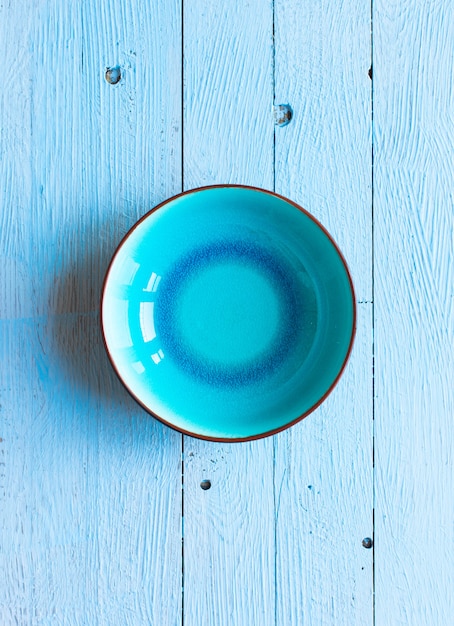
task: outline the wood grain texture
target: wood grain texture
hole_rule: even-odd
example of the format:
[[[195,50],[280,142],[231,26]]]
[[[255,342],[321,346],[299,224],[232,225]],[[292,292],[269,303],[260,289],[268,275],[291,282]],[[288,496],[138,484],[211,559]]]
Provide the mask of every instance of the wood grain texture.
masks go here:
[[[372,299],[371,128],[371,93],[368,72],[370,64],[370,6],[352,1],[307,3],[277,0],[275,4],[276,80],[276,104],[288,103],[293,108],[293,119],[286,127],[276,127],[276,191],[299,202],[325,225],[339,245],[351,270],[358,303],[357,335],[351,359],[337,387],[319,409],[299,424],[275,438],[276,564],[276,624],[321,626],[346,625],[371,626],[373,618],[372,581],[372,551],[362,547],[362,539],[373,534],[372,401]]]
[[[81,188],[82,152],[78,147],[81,142],[81,126],[80,71],[82,60],[82,28],[81,3],[76,1],[66,8],[59,2],[38,2],[32,10],[29,2],[2,4],[2,35],[0,43],[6,70],[7,89],[2,89],[1,100],[2,122],[1,201],[0,318],[28,317],[49,312],[48,302],[54,289],[54,281],[43,279],[43,274],[55,276],[55,266],[61,265],[62,248],[68,243],[69,228],[60,239],[61,228],[65,229],[65,220],[60,221],[57,216],[65,214],[66,219],[73,219],[81,213]]]
[[[276,590],[276,624],[355,624],[359,626],[372,624],[372,550],[366,550],[362,545],[362,538],[373,536],[372,420],[371,357],[370,333],[371,321],[371,306],[359,306],[358,329],[353,356],[337,388],[319,409],[289,431],[279,434],[275,439],[275,505],[277,545]]]
[[[2,106],[6,119],[1,161],[2,195],[2,245],[0,317],[10,318],[71,312],[97,310],[102,279],[114,245],[145,211],[181,189],[181,5],[178,1],[153,3],[151,10],[146,2],[123,3],[118,1],[94,3],[80,0],[68,6],[53,0],[38,3],[32,11],[27,3],[3,9],[5,37],[2,41],[9,73],[12,78],[8,92],[2,93]],[[123,76],[116,86],[105,81],[106,67],[119,65]],[[80,281],[82,271],[90,280]]]
[[[213,624],[222,626],[254,624],[270,626],[275,624],[274,564],[275,560],[272,439],[241,444],[219,445],[185,438],[184,475],[184,625]],[[203,490],[200,485],[203,480],[211,480],[211,489]]]
[[[271,189],[273,184],[273,128],[272,105],[273,84],[272,65],[272,1],[253,0],[246,5],[238,0],[223,2],[197,0],[184,5],[184,183],[186,189],[211,184],[223,183],[256,185]]]
[[[0,300],[1,332],[0,399],[0,454],[5,460],[1,489],[1,550],[0,621],[2,625],[69,624],[147,624],[173,626],[181,622],[181,437],[145,414],[128,396],[114,375],[101,344],[98,314],[101,283],[108,260],[125,232],[144,211],[181,189],[181,4],[177,2],[92,3],[84,1],[73,2],[2,3],[0,24],[7,36],[0,43],[10,80],[8,93],[2,93],[1,227]],[[123,79],[115,86],[105,82],[106,66],[120,65]]]
[[[184,626],[214,625],[219,626],[270,626],[275,624],[274,589],[273,448],[271,439],[251,443],[222,445],[185,438],[184,469]],[[226,183],[249,184],[273,189],[272,47],[272,3],[255,0],[247,5],[236,0],[228,3],[198,1],[184,5],[184,184],[187,189],[207,184]],[[200,481],[211,478],[212,486],[208,491],[201,490]]]
[[[395,2],[376,0],[374,11],[375,240],[376,418],[376,617],[378,626],[445,624],[450,622],[454,613],[452,586],[454,570],[453,479],[454,415],[454,273],[452,259],[454,244],[454,192],[452,164],[454,90],[452,81],[453,71],[454,7],[448,2]]]
[[[0,621],[2,625],[54,623],[90,624],[176,624],[179,618],[181,599],[180,473],[179,436],[145,415],[125,393],[108,364],[99,336],[97,314],[71,314],[49,318],[1,322],[2,347],[0,364],[3,467],[1,489],[1,571],[5,581],[0,590]]]
[[[445,626],[454,615],[453,561],[454,337],[454,199],[452,164],[454,93],[454,6],[446,0],[373,0],[373,134],[371,120],[370,2],[233,1],[169,0],[96,1],[4,0],[0,5],[0,45],[3,86],[0,99],[0,626],[88,625],[221,626],[372,626],[372,572],[375,559],[375,626]],[[263,186],[294,199],[320,219],[337,241],[351,269],[358,303],[357,337],[350,362],[336,389],[317,411],[287,432],[253,443],[225,445],[184,438],[184,502],[181,471],[182,437],[149,417],[128,397],[109,365],[100,339],[98,312],[101,283],[109,258],[124,232],[148,209],[184,188],[223,182]],[[272,104],[290,104],[294,117],[286,127],[274,127]],[[374,144],[374,248],[372,244],[371,140]],[[107,67],[119,67],[122,78],[115,86],[104,80]],[[366,550],[360,542],[374,535],[374,550]],[[375,379],[373,387],[372,340],[375,346]],[[211,479],[211,489],[201,489],[202,480]]]

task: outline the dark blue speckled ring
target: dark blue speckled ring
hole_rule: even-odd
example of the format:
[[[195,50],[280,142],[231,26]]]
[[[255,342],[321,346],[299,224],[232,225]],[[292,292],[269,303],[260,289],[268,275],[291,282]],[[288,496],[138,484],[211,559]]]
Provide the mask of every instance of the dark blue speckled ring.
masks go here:
[[[302,327],[304,301],[299,284],[285,261],[276,254],[271,254],[255,243],[242,240],[222,240],[195,249],[175,263],[173,267],[162,279],[156,301],[155,312],[156,329],[166,353],[172,356],[172,360],[188,374],[197,379],[211,385],[234,388],[258,382],[274,373],[284,361],[298,340]],[[234,367],[208,361],[202,358],[188,345],[183,336],[179,333],[175,318],[178,300],[184,287],[205,267],[227,260],[231,260],[260,269],[270,282],[277,295],[280,305],[280,317],[276,341],[257,358]]]

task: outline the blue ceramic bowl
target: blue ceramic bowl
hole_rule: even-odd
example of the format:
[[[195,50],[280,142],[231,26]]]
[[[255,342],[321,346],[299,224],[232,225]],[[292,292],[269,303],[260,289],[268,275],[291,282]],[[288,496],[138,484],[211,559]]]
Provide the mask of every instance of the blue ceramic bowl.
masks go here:
[[[327,231],[305,210],[277,194],[250,187],[224,185],[196,189],[169,199],[145,215],[124,238],[111,261],[104,284],[101,311],[104,342],[114,368],[128,391],[147,411],[173,428],[193,436],[218,441],[240,441],[271,435],[301,420],[324,400],[339,378],[351,351],[355,328],[355,300],[352,282],[344,259]]]

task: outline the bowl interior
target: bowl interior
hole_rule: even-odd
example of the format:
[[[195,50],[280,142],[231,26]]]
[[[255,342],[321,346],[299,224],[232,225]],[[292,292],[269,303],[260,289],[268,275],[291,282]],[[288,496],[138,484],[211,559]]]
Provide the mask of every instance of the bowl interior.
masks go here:
[[[106,277],[102,305],[102,321],[105,343],[115,369],[130,393],[149,411],[173,427],[196,436],[222,440],[255,438],[283,428],[312,411],[333,387],[347,359],[354,334],[355,311],[353,289],[345,262],[328,234],[313,218],[290,202],[269,192],[243,187],[212,187],[177,196],[142,218],[124,239],[113,258]]]

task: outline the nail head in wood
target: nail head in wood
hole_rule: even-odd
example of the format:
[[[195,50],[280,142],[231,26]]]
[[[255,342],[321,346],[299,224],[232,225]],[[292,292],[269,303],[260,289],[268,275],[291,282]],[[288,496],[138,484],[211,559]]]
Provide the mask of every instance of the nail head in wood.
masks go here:
[[[209,480],[203,480],[200,484],[200,485],[203,490],[207,490],[211,488],[211,481]]]
[[[109,67],[106,69],[105,78],[108,83],[114,85],[118,83],[120,81],[121,77],[121,70],[119,66],[114,66],[116,67]]]
[[[285,126],[289,124],[293,116],[293,112],[291,106],[288,104],[280,104],[278,105],[274,105],[273,110],[275,122],[275,125],[281,127]]]
[[[368,549],[372,548],[373,542],[371,538],[369,537],[367,537],[362,540],[362,544],[364,548]]]

